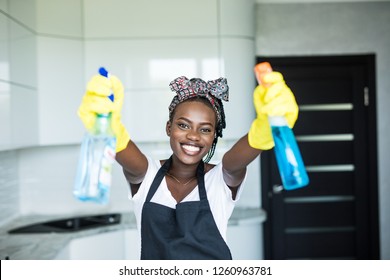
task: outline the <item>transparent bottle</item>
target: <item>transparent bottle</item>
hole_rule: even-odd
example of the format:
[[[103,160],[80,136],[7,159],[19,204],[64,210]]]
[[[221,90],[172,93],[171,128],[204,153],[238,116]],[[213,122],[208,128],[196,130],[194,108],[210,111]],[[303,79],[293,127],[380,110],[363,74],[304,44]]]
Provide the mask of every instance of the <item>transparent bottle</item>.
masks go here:
[[[287,190],[291,190],[303,187],[309,185],[309,178],[295,137],[284,116],[270,116],[268,117],[271,128],[273,138],[275,145],[274,150],[279,172],[281,177],[283,187]],[[255,70],[256,77],[259,83],[266,87],[271,86],[263,81],[263,76],[267,73],[272,72],[271,65],[267,62],[263,62],[256,65],[254,70]]]
[[[102,204],[108,203],[112,177],[112,166],[115,160],[115,155],[116,139],[111,128],[111,113],[107,114],[97,114],[95,124],[92,130],[86,134],[81,145],[80,156],[73,193],[80,201],[90,201]]]

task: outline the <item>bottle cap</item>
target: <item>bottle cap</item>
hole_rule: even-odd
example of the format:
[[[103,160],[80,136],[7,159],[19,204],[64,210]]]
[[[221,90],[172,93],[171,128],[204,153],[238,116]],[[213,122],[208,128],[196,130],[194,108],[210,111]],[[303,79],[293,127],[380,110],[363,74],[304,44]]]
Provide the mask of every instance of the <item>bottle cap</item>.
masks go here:
[[[98,71],[100,75],[105,76],[103,77],[108,77],[108,72],[104,67],[100,67]]]
[[[98,71],[101,76],[103,76],[107,78],[109,77],[109,73],[108,72],[104,67],[100,67]],[[114,102],[114,94],[112,93],[107,97],[113,102]]]
[[[270,86],[270,84],[265,83],[263,80],[264,75],[273,71],[270,63],[268,62],[261,62],[254,67],[254,70],[258,83],[266,87]]]

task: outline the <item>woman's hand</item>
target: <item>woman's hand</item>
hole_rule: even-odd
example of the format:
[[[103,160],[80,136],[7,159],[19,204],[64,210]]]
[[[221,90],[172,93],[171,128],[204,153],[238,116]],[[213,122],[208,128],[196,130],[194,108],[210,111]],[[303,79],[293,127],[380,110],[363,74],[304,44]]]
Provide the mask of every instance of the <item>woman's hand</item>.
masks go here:
[[[281,73],[277,72],[270,72],[263,77],[264,81],[267,86],[261,85],[257,86],[253,95],[253,100],[257,115],[257,117],[252,124],[248,136],[248,140],[251,147],[262,150],[268,150],[274,147],[274,143],[270,127],[268,120],[268,116],[283,116],[285,117],[290,128],[294,126],[298,116],[298,106],[294,96],[290,89],[286,84]]]
[[[124,95],[123,85],[117,77],[110,75],[108,78],[100,75],[94,75],[88,83],[86,91],[81,104],[78,110],[78,114],[87,130],[92,129],[96,119],[96,114],[103,114],[112,113],[111,124],[112,128],[117,140],[116,152],[119,152],[125,149],[130,139],[129,135],[126,130],[121,121],[121,111],[123,103]],[[114,94],[114,101],[111,101],[108,97],[112,94]]]

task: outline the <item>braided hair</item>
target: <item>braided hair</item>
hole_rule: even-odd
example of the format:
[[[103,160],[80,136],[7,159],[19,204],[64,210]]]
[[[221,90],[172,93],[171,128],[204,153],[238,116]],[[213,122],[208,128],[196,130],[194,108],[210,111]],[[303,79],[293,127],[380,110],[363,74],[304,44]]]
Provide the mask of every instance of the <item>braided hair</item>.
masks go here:
[[[172,91],[176,92],[176,94],[172,100],[169,109],[169,120],[172,122],[175,109],[177,105],[186,101],[198,101],[203,103],[213,109],[216,115],[217,122],[216,125],[216,131],[212,145],[205,158],[204,162],[208,163],[214,154],[218,140],[218,138],[223,136],[222,132],[226,125],[225,114],[222,100],[228,101],[228,94],[229,88],[225,78],[219,78],[219,79],[206,82],[198,78],[194,78],[190,80],[183,76],[177,78],[170,83],[170,87]]]

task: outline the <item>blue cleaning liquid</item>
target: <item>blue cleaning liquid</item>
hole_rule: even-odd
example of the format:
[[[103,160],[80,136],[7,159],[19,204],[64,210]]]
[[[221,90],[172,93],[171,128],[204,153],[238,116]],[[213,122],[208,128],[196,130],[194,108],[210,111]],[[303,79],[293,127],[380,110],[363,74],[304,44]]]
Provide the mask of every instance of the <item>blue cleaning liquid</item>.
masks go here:
[[[287,190],[291,190],[303,187],[309,185],[309,179],[295,137],[292,131],[288,126],[284,117],[269,117],[273,137],[275,144],[274,150],[280,175],[282,180],[283,187]]]
[[[97,115],[95,125],[92,131],[86,134],[81,145],[79,161],[73,193],[75,197],[82,201],[90,201],[102,204],[106,204],[109,200],[111,181],[112,166],[115,160],[115,155],[116,139],[110,128],[111,114],[101,115]]]

